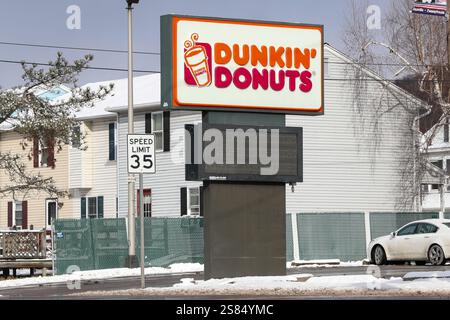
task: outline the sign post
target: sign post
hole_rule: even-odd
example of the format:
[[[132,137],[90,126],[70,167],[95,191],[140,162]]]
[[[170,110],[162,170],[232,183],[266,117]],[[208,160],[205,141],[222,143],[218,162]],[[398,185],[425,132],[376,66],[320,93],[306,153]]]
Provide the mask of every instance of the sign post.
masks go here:
[[[145,288],[145,249],[144,242],[145,238],[144,233],[144,216],[143,193],[143,173],[152,174],[156,173],[156,164],[154,143],[155,139],[154,135],[150,134],[129,134],[127,137],[127,153],[128,173],[139,173],[139,203],[140,225],[140,257],[141,279],[141,288]]]

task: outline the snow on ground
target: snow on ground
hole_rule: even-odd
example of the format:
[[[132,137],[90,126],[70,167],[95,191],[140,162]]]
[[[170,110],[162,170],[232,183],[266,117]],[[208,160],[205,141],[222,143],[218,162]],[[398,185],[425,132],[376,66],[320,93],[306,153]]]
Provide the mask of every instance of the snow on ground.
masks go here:
[[[87,271],[78,271],[68,275],[60,275],[44,277],[33,277],[0,281],[0,289],[5,288],[28,286],[44,284],[71,282],[78,280],[88,280],[101,279],[136,276],[140,276],[141,272],[140,268],[128,269],[130,268],[116,268],[114,269],[93,270]],[[190,272],[199,272],[203,271],[203,265],[198,263],[180,263],[176,264],[172,264],[167,268],[150,267],[145,269],[145,275],[160,274],[166,274]]]
[[[450,278],[450,271],[435,271],[431,272],[410,272],[403,276],[404,279],[408,279],[427,278]]]
[[[361,275],[329,276],[315,276],[305,273],[283,276],[257,277],[245,277],[203,280],[196,280],[187,277],[171,287],[101,292],[88,292],[74,295],[90,295],[109,296],[113,295],[128,296],[155,295],[167,296],[174,295],[178,296],[189,295],[237,295],[286,296],[319,295],[323,296],[342,295],[374,296],[383,295],[430,295],[450,297],[450,271],[413,272],[406,274],[403,278],[393,277],[389,279],[378,278],[371,274]],[[37,277],[0,281],[0,289],[7,288],[45,284],[71,282],[78,280],[87,280],[136,276],[140,276],[140,269],[119,268],[90,271],[81,271],[68,275],[63,275],[48,277]],[[203,265],[196,263],[189,263],[185,264],[174,264],[166,268],[145,268],[145,275],[199,272],[203,271]],[[349,265],[362,265],[362,262],[350,262]]]
[[[79,296],[175,296],[211,295],[268,296],[293,296],[312,295],[331,296],[335,295],[380,296],[394,295],[407,296],[450,296],[450,279],[440,278],[419,279],[412,281],[405,281],[401,278],[394,277],[389,279],[377,278],[372,275],[359,275],[314,277],[307,274],[270,277],[246,277],[219,279],[212,279],[205,281],[201,281],[190,278],[183,279],[172,287],[139,289],[103,292],[87,292],[74,295]]]

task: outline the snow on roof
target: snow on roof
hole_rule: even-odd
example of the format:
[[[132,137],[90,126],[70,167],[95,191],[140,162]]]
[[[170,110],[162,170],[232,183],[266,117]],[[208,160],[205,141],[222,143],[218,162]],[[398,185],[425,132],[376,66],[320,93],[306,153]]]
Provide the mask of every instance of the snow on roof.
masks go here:
[[[107,86],[111,83],[113,83],[114,87],[111,94],[104,99],[95,103],[95,105],[91,108],[85,108],[75,116],[79,119],[85,119],[103,117],[115,115],[115,112],[126,110],[128,105],[128,81],[127,77],[122,79],[87,84],[82,87],[89,87],[94,90],[98,88],[100,85]],[[134,89],[133,94],[133,103],[135,109],[144,106],[160,105],[160,73],[150,74],[151,75],[138,76],[133,78],[133,85]]]

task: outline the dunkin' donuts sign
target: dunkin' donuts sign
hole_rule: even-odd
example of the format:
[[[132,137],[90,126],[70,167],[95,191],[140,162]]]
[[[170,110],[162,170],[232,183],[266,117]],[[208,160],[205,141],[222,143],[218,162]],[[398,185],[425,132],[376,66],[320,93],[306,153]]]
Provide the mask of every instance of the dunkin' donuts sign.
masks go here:
[[[323,114],[323,27],[319,26],[265,22],[186,17],[170,16],[162,16],[162,100],[163,107],[176,109],[223,110],[235,110],[313,114]]]

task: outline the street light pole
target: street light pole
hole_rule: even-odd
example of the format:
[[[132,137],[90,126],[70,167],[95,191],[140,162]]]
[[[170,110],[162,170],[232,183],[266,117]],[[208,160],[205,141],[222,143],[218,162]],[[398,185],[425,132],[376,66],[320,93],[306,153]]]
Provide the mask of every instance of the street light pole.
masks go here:
[[[128,178],[128,236],[129,252],[127,262],[127,267],[134,268],[138,266],[136,257],[135,220],[135,210],[134,205],[135,201],[135,176],[129,173]],[[134,132],[133,96],[133,62],[132,29],[132,3],[139,3],[139,0],[127,0],[128,22],[128,134],[133,134]]]

